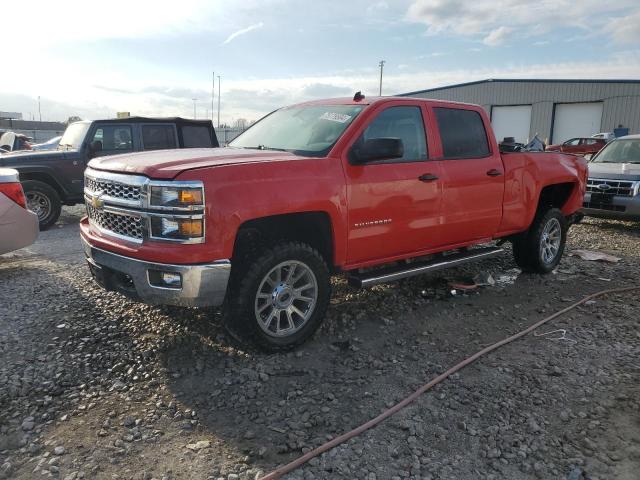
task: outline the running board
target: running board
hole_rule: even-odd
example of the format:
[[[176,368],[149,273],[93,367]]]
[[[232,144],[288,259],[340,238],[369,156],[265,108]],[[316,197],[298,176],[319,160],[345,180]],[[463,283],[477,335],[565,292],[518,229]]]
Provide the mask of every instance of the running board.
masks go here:
[[[503,248],[493,247],[485,247],[443,256],[426,261],[394,266],[361,273],[353,273],[348,276],[348,281],[351,286],[359,288],[372,286],[418,275],[429,272],[457,266],[469,262],[488,258],[503,252]]]

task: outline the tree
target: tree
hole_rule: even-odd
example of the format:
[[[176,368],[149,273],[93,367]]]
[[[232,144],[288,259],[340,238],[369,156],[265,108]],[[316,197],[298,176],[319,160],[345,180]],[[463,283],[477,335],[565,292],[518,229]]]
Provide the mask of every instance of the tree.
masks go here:
[[[82,119],[82,118],[78,116],[70,116],[66,122],[65,123],[67,126],[72,123],[83,120]]]
[[[238,118],[234,123],[234,127],[241,130],[245,130],[246,129],[248,125],[248,121],[246,119],[242,118]]]

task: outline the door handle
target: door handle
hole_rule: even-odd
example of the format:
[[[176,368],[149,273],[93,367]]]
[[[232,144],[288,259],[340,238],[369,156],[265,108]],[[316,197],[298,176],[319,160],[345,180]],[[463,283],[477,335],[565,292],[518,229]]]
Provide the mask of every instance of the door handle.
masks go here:
[[[500,176],[502,175],[502,171],[496,169],[492,169],[488,171],[487,170],[486,174],[493,177]]]
[[[435,175],[427,173],[428,174],[424,174],[418,177],[419,180],[423,182],[429,182],[433,181],[438,180],[439,177]]]

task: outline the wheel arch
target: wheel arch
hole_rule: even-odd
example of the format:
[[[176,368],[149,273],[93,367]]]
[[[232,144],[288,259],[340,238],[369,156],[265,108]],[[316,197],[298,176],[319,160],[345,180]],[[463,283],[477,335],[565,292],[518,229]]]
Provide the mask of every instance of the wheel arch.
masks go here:
[[[335,264],[334,233],[329,213],[322,211],[309,211],[303,212],[274,215],[247,220],[239,226],[234,245],[232,261],[237,261],[244,251],[260,244],[273,244],[281,240],[298,241],[308,244],[319,252],[331,269]]]
[[[22,182],[31,180],[35,181],[39,181],[45,183],[53,188],[58,194],[61,200],[65,201],[67,196],[65,191],[60,183],[56,179],[54,176],[47,172],[39,171],[19,171],[20,181]]]
[[[537,209],[538,212],[546,210],[550,208],[557,208],[564,212],[564,208],[575,191],[578,187],[578,184],[574,182],[562,182],[544,186],[541,190],[538,200]]]

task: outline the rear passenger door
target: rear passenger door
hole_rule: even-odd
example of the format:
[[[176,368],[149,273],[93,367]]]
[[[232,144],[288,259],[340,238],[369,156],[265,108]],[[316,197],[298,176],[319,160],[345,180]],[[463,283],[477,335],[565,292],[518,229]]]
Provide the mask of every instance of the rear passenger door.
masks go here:
[[[440,139],[441,178],[443,191],[442,204],[442,237],[444,245],[452,245],[492,237],[497,231],[502,218],[502,211],[504,187],[504,169],[499,151],[495,147],[495,143],[489,141],[483,118],[478,111],[463,108],[447,107],[434,107],[432,110],[438,127]]]
[[[150,150],[173,149],[177,148],[178,142],[176,127],[172,124],[156,123],[144,124],[140,125],[142,142],[142,150]]]

